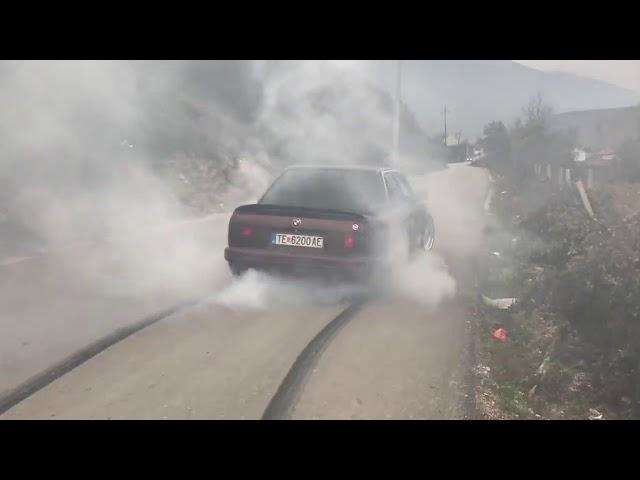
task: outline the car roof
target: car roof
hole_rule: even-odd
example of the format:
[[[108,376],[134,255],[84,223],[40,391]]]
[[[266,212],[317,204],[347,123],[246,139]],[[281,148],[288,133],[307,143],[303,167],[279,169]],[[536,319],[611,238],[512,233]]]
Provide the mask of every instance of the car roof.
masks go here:
[[[304,169],[327,170],[342,170],[365,171],[369,171],[382,173],[390,171],[396,171],[395,169],[388,167],[375,166],[363,165],[306,165],[293,165],[289,166],[284,170],[297,169]]]

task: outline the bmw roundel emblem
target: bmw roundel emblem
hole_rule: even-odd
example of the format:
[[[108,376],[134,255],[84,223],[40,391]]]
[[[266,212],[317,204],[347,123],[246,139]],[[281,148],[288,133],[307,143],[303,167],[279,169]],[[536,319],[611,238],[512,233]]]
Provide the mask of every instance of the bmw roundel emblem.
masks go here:
[[[301,226],[302,222],[303,221],[299,218],[295,218],[293,219],[292,220],[292,225],[293,227],[297,227]]]
[[[360,226],[356,223],[355,222],[352,226],[352,229],[355,231],[357,231],[359,227]]]

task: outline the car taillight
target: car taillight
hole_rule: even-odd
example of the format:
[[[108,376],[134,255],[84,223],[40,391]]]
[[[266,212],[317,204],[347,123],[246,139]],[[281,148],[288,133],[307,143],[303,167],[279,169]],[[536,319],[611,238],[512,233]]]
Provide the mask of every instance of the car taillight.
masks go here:
[[[354,246],[354,237],[352,233],[346,233],[344,237],[344,247],[347,248],[353,248]]]
[[[251,236],[253,232],[251,227],[243,227],[241,230],[241,235],[244,237],[249,237]]]

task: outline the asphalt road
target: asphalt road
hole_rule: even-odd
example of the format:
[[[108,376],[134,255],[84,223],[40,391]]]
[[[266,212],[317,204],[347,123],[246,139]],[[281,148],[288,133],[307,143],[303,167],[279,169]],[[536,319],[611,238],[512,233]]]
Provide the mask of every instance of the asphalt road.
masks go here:
[[[401,272],[388,289],[365,298],[336,285],[322,286],[279,281],[255,274],[232,282],[217,260],[188,264],[198,272],[197,281],[184,274],[163,291],[157,285],[138,285],[146,276],[137,274],[138,284],[126,279],[126,288],[97,290],[90,276],[70,287],[60,282],[60,273],[46,274],[56,265],[12,264],[12,276],[0,276],[17,295],[1,297],[12,309],[3,309],[2,326],[12,333],[1,340],[2,355],[0,390],[13,388],[36,372],[98,336],[194,294],[206,294],[204,302],[170,316],[126,338],[47,385],[3,414],[2,419],[66,418],[101,419],[248,419],[271,418],[317,419],[419,419],[468,418],[473,415],[467,378],[471,367],[468,323],[474,280],[473,259],[480,244],[484,222],[483,205],[488,186],[485,171],[464,165],[453,165],[445,171],[410,179],[416,190],[429,192],[427,200],[436,221],[436,252]],[[192,245],[224,243],[225,218],[202,222]],[[26,289],[30,278],[39,278],[38,289]],[[358,307],[340,315],[354,301]],[[34,290],[47,293],[35,297]]]
[[[120,245],[95,246],[79,244],[69,249],[33,257],[23,256],[0,259],[0,390],[0,394],[17,386],[29,378],[95,340],[117,329],[134,323],[140,319],[189,298],[204,295],[229,282],[230,278],[223,260],[217,251],[214,256],[207,245],[218,245],[226,241],[226,223],[229,215],[216,215],[204,221],[148,233],[133,240],[128,239]],[[146,249],[146,243],[160,244],[157,252]],[[186,257],[174,254],[181,249],[189,253]]]

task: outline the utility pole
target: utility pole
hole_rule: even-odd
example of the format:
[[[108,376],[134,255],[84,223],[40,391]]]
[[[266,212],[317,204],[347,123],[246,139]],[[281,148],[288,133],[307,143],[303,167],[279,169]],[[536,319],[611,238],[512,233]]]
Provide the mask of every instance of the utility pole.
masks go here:
[[[393,139],[392,156],[391,160],[394,165],[398,163],[399,151],[400,118],[400,106],[401,76],[401,61],[397,60],[397,73],[396,80],[395,101],[394,116],[393,135]]]
[[[447,108],[445,104],[443,114],[444,112],[444,141],[445,147],[447,144],[447,119],[446,121]]]

